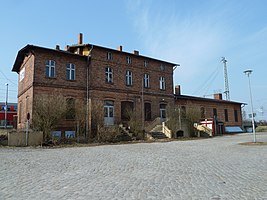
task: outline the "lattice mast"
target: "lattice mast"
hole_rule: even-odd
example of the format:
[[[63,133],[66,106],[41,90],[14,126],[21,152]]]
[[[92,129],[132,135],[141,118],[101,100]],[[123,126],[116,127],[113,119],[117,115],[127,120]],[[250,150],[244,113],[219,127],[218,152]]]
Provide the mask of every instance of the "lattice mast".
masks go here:
[[[226,66],[227,59],[226,61],[225,57],[222,57],[221,63],[222,61],[224,65],[224,80],[225,92],[224,90],[226,100],[230,100],[229,84],[228,81],[227,64]]]

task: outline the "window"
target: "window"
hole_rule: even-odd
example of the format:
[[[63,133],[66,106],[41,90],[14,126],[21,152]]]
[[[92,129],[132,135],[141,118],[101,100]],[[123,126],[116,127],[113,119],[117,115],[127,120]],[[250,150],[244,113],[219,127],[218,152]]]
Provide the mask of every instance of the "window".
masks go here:
[[[126,84],[127,86],[131,86],[132,84],[132,72],[128,70],[126,72]]]
[[[55,77],[55,61],[51,60],[46,60],[45,65],[46,63],[46,69],[45,71],[46,77],[51,77],[51,78]]]
[[[107,60],[113,60],[113,56],[111,52],[107,52]]]
[[[184,119],[186,119],[186,107],[185,106],[181,106],[181,117]]]
[[[25,66],[19,73],[19,81],[22,81],[24,79],[25,75]]]
[[[67,80],[75,80],[75,65],[71,63],[67,64]]]
[[[146,60],[144,60],[144,67],[148,67],[149,62]]]
[[[228,122],[229,118],[228,120],[228,110],[226,109],[224,109],[225,121],[226,122]]]
[[[126,59],[127,64],[131,64],[132,62],[132,61],[131,57],[127,56]]]
[[[73,98],[67,98],[66,101],[66,107],[67,105],[66,112],[66,119],[74,119],[75,117],[75,99]]]
[[[144,74],[144,86],[145,88],[149,88],[150,87],[149,82],[149,74]]]
[[[165,78],[164,77],[160,77],[160,90],[165,90],[166,88],[165,82]]]
[[[215,108],[213,108],[213,117],[217,118],[217,109]]]
[[[160,66],[160,70],[163,71],[165,70],[165,65],[161,64]]]
[[[204,120],[205,116],[205,108],[203,107],[202,106],[200,110],[201,112],[201,118],[203,118]]]
[[[21,103],[20,101],[19,106],[18,119],[19,123],[21,123],[22,119],[22,101]]]
[[[108,67],[106,67],[105,72],[106,82],[108,83],[112,83],[113,81],[113,72],[112,68]]]
[[[234,114],[235,122],[238,122],[238,111],[236,110],[234,110]]]

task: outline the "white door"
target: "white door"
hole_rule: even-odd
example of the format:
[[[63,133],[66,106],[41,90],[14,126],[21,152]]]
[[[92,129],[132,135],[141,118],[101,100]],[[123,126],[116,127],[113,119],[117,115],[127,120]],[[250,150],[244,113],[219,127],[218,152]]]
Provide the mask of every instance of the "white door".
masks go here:
[[[106,126],[113,125],[114,125],[114,102],[112,101],[105,101],[104,110],[104,123]]]

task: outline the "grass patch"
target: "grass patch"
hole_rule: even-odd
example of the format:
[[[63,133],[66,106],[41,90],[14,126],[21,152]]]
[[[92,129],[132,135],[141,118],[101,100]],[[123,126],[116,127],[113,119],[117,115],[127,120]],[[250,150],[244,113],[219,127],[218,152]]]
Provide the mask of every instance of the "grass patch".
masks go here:
[[[267,126],[259,126],[256,128],[256,132],[267,132]]]

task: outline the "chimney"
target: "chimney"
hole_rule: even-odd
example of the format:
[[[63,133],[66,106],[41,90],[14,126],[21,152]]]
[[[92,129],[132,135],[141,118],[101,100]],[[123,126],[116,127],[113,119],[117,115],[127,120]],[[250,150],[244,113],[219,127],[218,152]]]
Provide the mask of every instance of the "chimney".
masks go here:
[[[134,50],[133,54],[135,55],[139,55],[139,51],[135,50]]]
[[[181,89],[180,85],[176,85],[175,88],[175,94],[177,95],[181,95]]]
[[[78,45],[81,44],[83,44],[83,34],[81,33],[79,33],[78,38]]]
[[[66,45],[65,47],[65,51],[68,51],[69,47],[69,45]]]
[[[60,46],[58,45],[56,45],[56,50],[60,50]]]
[[[222,100],[222,94],[220,93],[216,93],[218,94],[214,94],[214,99],[218,100]]]
[[[120,46],[117,48],[117,50],[122,52],[123,48],[124,47]]]

